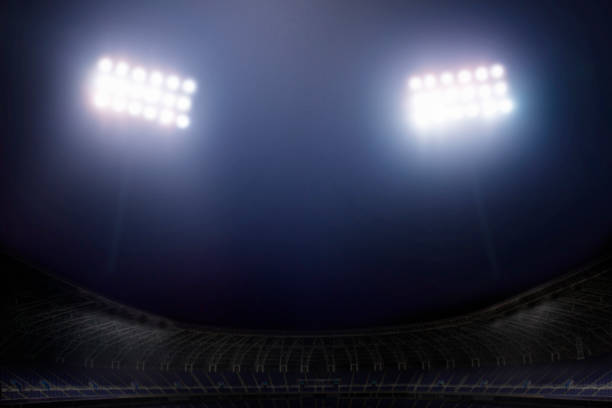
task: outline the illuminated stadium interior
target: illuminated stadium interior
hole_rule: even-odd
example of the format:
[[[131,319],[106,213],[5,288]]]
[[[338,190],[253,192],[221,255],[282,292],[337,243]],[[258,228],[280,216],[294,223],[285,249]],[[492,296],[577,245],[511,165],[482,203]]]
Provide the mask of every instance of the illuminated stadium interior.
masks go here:
[[[8,0],[0,4],[0,74],[0,386],[0,407],[93,408],[430,408],[600,407],[612,406],[612,114],[611,8],[604,0],[478,1],[175,0],[35,1]]]

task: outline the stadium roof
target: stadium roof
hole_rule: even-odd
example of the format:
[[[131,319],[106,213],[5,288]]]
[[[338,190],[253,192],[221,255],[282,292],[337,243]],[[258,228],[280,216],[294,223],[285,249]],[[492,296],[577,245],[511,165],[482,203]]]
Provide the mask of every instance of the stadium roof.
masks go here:
[[[326,371],[389,368],[393,369],[525,364],[548,361],[584,359],[612,351],[612,257],[604,257],[549,283],[477,312],[442,320],[399,326],[360,330],[328,332],[283,332],[230,330],[187,325],[128,307],[14,261],[5,268],[4,280],[13,283],[3,287],[4,328],[9,336],[0,346],[0,354],[4,359],[22,363],[47,359],[90,366],[153,367],[186,369],[235,370]]]

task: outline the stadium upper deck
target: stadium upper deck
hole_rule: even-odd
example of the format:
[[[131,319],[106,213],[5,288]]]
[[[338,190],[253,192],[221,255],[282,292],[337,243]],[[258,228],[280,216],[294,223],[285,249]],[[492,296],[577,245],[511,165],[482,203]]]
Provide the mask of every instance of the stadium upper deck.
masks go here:
[[[185,325],[122,305],[12,260],[5,266],[3,292],[2,296],[5,333],[0,348],[0,356],[4,361],[19,364],[31,362],[59,362],[83,367],[235,372],[247,370],[255,372],[321,372],[397,370],[526,365],[564,360],[582,360],[612,352],[612,257],[605,257],[549,283],[477,312],[448,319],[402,326],[335,332],[254,332]]]

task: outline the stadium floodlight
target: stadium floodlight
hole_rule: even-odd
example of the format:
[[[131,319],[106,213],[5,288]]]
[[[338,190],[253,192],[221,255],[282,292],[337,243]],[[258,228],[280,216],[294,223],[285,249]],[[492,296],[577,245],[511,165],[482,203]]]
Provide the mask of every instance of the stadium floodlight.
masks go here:
[[[125,115],[157,123],[165,127],[173,126],[182,129],[189,127],[190,123],[189,112],[192,106],[192,98],[197,88],[196,80],[189,78],[182,78],[173,74],[168,75],[156,70],[150,70],[138,65],[132,66],[126,61],[103,57],[98,61],[91,84],[91,100],[96,109],[115,114]]]
[[[445,71],[439,75],[428,73],[424,75],[411,77],[408,82],[409,99],[407,104],[411,121],[420,129],[439,128],[457,121],[480,118],[486,120],[509,114],[514,109],[514,104],[509,95],[508,83],[505,79],[505,69],[500,63],[489,66],[480,66],[473,69],[460,69],[456,73]]]

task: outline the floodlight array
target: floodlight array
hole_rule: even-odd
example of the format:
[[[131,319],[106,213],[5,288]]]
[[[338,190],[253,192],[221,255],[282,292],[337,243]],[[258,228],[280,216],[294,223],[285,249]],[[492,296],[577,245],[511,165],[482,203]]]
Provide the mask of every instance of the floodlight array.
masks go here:
[[[456,72],[445,71],[439,74],[427,74],[410,78],[408,82],[409,94],[409,101],[408,105],[411,121],[419,128],[433,128],[446,126],[451,123],[471,119],[491,119],[508,114],[513,110],[514,104],[509,95],[509,89],[506,79],[505,69],[502,65],[497,64],[490,66],[481,66],[474,69],[462,69]]]
[[[183,129],[189,127],[190,123],[189,113],[192,105],[192,99],[197,87],[196,81],[189,78],[181,78],[173,74],[168,75],[156,70],[148,70],[140,66],[131,66],[123,60],[114,61],[106,57],[99,60],[95,72],[92,83],[92,102],[96,108],[118,114],[139,118],[168,127],[177,127]]]

